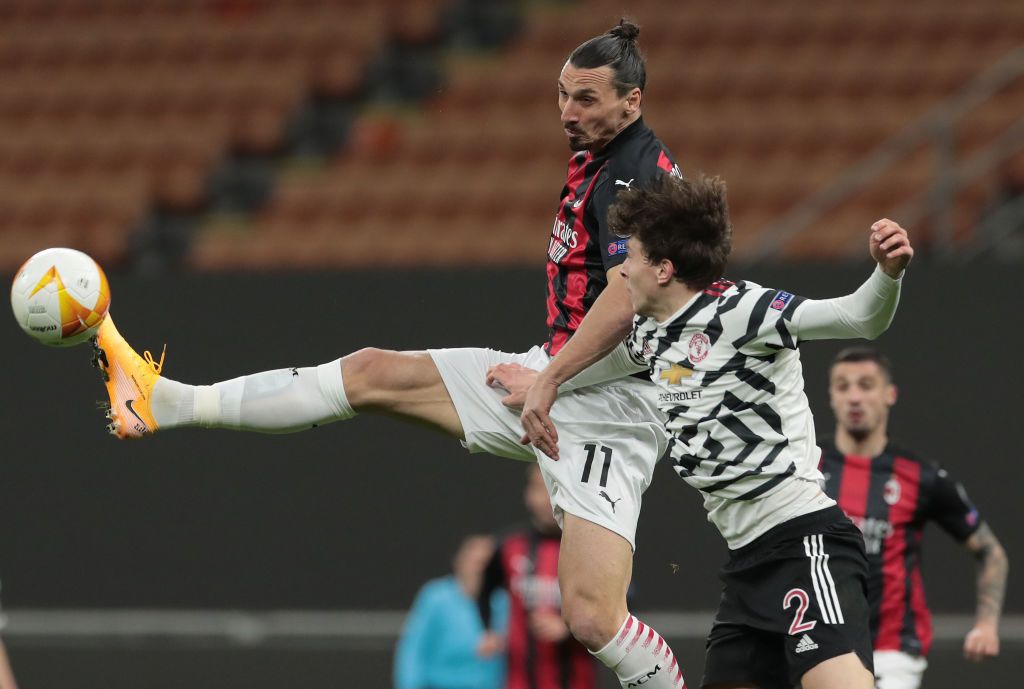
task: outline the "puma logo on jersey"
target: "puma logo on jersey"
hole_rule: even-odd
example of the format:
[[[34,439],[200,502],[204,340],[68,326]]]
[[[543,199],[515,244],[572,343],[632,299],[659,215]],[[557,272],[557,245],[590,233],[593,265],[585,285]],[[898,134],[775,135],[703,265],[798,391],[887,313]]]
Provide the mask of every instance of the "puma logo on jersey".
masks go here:
[[[615,504],[622,499],[620,498],[614,500],[604,491],[600,491],[599,495],[605,499],[610,503],[613,513],[615,512]]]
[[[621,185],[628,189],[629,189],[631,185],[635,178],[631,178],[628,182],[617,179],[615,181],[615,185]]]

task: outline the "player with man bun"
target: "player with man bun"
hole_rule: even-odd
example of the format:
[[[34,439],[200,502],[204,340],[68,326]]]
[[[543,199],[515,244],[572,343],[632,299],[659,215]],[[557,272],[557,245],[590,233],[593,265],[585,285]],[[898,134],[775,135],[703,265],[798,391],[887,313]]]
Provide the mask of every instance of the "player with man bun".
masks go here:
[[[112,432],[124,439],[182,426],[202,426],[266,432],[290,432],[349,418],[359,413],[378,413],[427,426],[462,440],[469,450],[534,461],[534,448],[521,444],[519,413],[501,404],[506,392],[523,391],[533,379],[501,365],[541,368],[570,341],[581,340],[595,348],[619,342],[630,330],[633,313],[618,267],[625,258],[625,242],[608,231],[607,213],[621,190],[645,185],[660,176],[680,174],[674,160],[641,117],[647,67],[637,45],[638,27],[625,19],[608,32],[584,42],[571,53],[557,79],[561,124],[572,152],[547,249],[547,341],[525,353],[513,354],[478,348],[399,352],[367,348],[322,365],[263,372],[209,385],[188,385],[162,376],[160,364],[136,354],[107,317],[97,336],[97,361],[107,378]],[[562,463],[544,462],[540,466],[563,534],[559,569],[563,615],[573,635],[614,671],[624,687],[642,681],[647,689],[677,689],[685,684],[674,656],[662,638],[627,612],[626,593],[631,576],[635,533],[642,495],[666,446],[654,387],[644,380],[628,379],[566,392],[560,422],[569,438]]]

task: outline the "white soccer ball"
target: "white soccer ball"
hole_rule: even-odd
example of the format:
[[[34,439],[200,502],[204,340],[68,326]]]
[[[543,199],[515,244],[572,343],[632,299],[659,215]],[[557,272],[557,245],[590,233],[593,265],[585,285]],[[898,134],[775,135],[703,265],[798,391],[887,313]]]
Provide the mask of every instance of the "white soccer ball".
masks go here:
[[[50,248],[36,253],[20,268],[12,284],[11,303],[15,319],[24,331],[43,344],[54,346],[67,346],[81,343],[93,336],[108,312],[110,300],[110,292],[106,276],[98,264],[88,254],[69,248]]]

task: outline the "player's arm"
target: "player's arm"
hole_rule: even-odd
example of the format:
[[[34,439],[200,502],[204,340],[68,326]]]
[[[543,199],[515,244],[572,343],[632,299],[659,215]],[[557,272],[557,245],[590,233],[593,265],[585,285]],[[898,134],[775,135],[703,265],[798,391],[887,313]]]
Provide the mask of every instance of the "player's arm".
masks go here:
[[[521,418],[528,440],[550,457],[558,459],[557,434],[550,419],[549,412],[558,394],[559,386],[592,364],[602,359],[618,346],[631,331],[634,314],[632,305],[625,287],[625,282],[617,266],[607,270],[607,284],[571,338],[538,376],[526,397]]]
[[[531,611],[529,622],[531,630],[538,640],[549,643],[560,643],[570,637],[570,631],[562,616],[559,612],[544,608]]]
[[[631,357],[626,343],[622,342],[606,356],[588,367],[559,386],[558,391],[561,394],[580,388],[620,378],[638,372],[648,370],[647,366],[639,364]],[[516,363],[509,362],[495,365],[488,370],[486,380],[488,386],[504,389],[508,394],[501,399],[504,405],[522,412],[526,397],[530,389],[535,382],[539,373],[536,369],[528,368]]]
[[[489,657],[503,651],[505,646],[505,636],[495,623],[492,606],[495,594],[498,590],[506,587],[501,548],[496,548],[483,573],[481,584],[476,601],[478,610],[484,629],[484,633],[477,645],[477,654],[481,657]]]
[[[476,597],[477,608],[484,628],[488,629],[491,625],[492,617],[492,596],[496,591],[506,587],[501,548],[496,548],[482,574],[481,585]]]
[[[979,661],[998,655],[999,651],[998,625],[1002,609],[1008,574],[1008,560],[1005,551],[988,525],[983,521],[978,529],[966,540],[965,547],[978,561],[977,588],[977,608],[975,625],[966,636],[964,644],[964,655],[968,660]]]
[[[619,266],[607,270],[607,284],[571,338],[538,376],[538,381],[557,387],[607,355],[619,345],[632,330],[634,311]]]
[[[0,689],[18,689],[13,672],[10,665],[4,644],[0,640]]]
[[[889,327],[898,305],[903,272],[913,255],[907,232],[895,222],[883,218],[872,225],[868,251],[878,264],[871,276],[852,294],[832,299],[808,300],[802,303],[793,318],[796,333],[802,340],[859,337],[875,339]]]

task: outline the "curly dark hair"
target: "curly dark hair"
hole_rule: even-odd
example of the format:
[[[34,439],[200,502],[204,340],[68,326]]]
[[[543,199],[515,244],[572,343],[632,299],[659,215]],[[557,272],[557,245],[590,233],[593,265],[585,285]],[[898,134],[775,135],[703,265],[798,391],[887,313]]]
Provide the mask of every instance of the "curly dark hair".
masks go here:
[[[621,19],[618,25],[604,34],[592,38],[577,47],[569,56],[569,64],[578,69],[594,69],[604,66],[610,66],[613,74],[613,84],[619,97],[623,97],[635,87],[643,91],[646,84],[646,73],[645,60],[636,44],[640,29],[637,25],[626,19]]]
[[[675,278],[695,290],[702,290],[722,277],[732,246],[732,225],[729,218],[725,181],[699,173],[692,182],[665,173],[648,186],[636,187],[620,192],[608,215],[609,229],[619,236],[634,236],[642,245],[647,259],[654,263],[667,258],[675,268]]]

